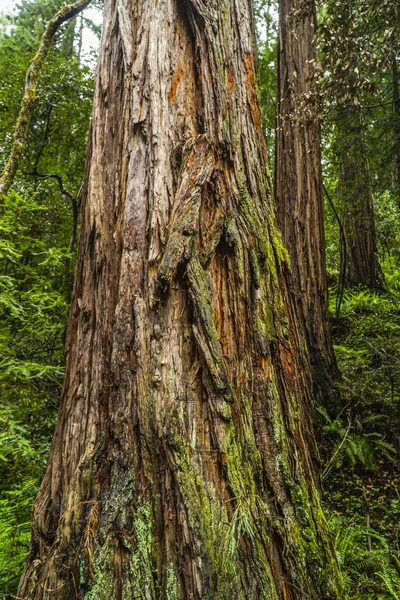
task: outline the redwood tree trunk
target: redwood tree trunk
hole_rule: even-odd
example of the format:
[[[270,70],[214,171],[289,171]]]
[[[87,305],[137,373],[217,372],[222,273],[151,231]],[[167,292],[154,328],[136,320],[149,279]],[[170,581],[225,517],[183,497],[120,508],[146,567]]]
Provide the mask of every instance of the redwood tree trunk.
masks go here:
[[[89,151],[74,296],[68,330],[66,379],[49,465],[33,510],[32,549],[17,595],[31,599],[144,600],[184,600],[341,598],[341,586],[317,491],[314,442],[309,414],[308,368],[286,283],[286,256],[274,222],[254,77],[253,41],[248,1],[156,0],[107,0]]]
[[[343,208],[343,223],[346,239],[346,261],[347,269],[345,281],[349,287],[362,285],[372,288],[383,287],[383,274],[379,263],[376,236],[374,212],[370,187],[368,165],[363,138],[362,116],[358,108],[346,108],[339,112],[338,124],[339,140],[339,192]]]
[[[399,76],[397,63],[397,59],[395,56],[392,63],[393,83],[393,114],[394,140],[395,159],[394,174],[395,192],[398,206],[400,209],[400,95]]]
[[[314,0],[279,0],[279,31],[278,86],[275,186],[278,222],[290,255],[293,278],[293,284],[298,316],[306,337],[311,363],[315,393],[318,399],[325,403],[332,395],[333,380],[339,375],[333,350],[328,318],[328,297],[325,248],[324,210],[321,163],[319,114],[320,110],[317,86],[315,39],[315,9]]]

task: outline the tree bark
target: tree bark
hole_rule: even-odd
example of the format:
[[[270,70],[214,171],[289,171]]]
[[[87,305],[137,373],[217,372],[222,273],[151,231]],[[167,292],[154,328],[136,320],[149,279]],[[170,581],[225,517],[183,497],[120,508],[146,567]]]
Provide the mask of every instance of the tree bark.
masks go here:
[[[332,398],[333,382],[339,375],[333,350],[328,317],[328,296],[326,266],[324,222],[324,208],[321,163],[319,114],[320,106],[317,85],[316,53],[315,48],[315,0],[279,0],[279,15],[278,91],[275,184],[278,223],[290,255],[294,290],[298,316],[306,338],[311,363],[315,395],[319,401],[325,404]]]
[[[376,236],[374,212],[370,187],[368,165],[363,136],[362,116],[358,107],[352,108],[347,107],[339,112],[338,121],[339,151],[339,177],[338,181],[339,193],[343,208],[343,224],[346,238],[347,268],[345,282],[348,287],[362,285],[372,288],[381,288],[383,284],[383,274],[379,263]]]
[[[28,599],[144,600],[185,600],[341,598],[341,584],[318,494],[307,363],[286,282],[287,257],[275,225],[256,93],[250,7],[247,0],[204,2],[200,0],[107,0],[89,145],[76,277],[66,347],[66,377],[49,465],[33,510],[31,553],[17,595]]]
[[[400,93],[399,78],[397,62],[397,58],[394,56],[392,64],[393,84],[393,119],[394,139],[395,159],[394,174],[395,192],[398,206],[400,209]]]

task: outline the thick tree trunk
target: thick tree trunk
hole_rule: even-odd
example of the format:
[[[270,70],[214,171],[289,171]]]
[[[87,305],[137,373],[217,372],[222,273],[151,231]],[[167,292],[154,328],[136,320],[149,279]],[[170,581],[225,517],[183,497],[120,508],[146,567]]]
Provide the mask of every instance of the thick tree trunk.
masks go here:
[[[351,287],[359,285],[363,285],[372,288],[380,288],[383,284],[383,276],[378,257],[374,213],[370,188],[368,166],[363,137],[363,130],[361,114],[358,108],[352,109],[348,108],[340,111],[338,121],[339,143],[339,192],[343,208],[343,223],[346,239],[346,261],[347,269],[345,281],[347,286]]]
[[[253,44],[248,1],[154,0],[107,0],[89,151],[74,296],[68,330],[66,380],[48,469],[33,510],[32,549],[17,595],[28,599],[153,600],[341,598],[340,580],[319,501],[315,470],[315,450],[309,414],[308,368],[286,284],[286,255],[274,223],[254,79]]]
[[[320,111],[316,77],[315,26],[315,11],[314,0],[279,0],[279,37],[277,125],[275,183],[278,222],[290,255],[297,312],[306,337],[311,363],[315,393],[320,402],[326,403],[332,396],[332,383],[339,375],[333,350],[328,318],[328,297],[326,267],[324,224],[324,210],[321,165],[319,115]]]

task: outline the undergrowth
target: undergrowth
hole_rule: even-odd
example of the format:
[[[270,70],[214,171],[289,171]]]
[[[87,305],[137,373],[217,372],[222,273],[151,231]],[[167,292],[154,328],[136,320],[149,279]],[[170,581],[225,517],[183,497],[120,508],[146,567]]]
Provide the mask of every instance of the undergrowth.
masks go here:
[[[339,320],[332,317],[335,352],[343,378],[338,384],[340,398],[334,406],[317,408],[316,419],[324,470],[325,502],[330,516],[329,523],[333,535],[336,554],[344,576],[346,591],[350,600],[400,600],[400,502],[398,466],[400,462],[400,448],[398,430],[400,407],[400,275],[394,268],[386,270],[386,290],[379,293],[363,288],[347,290],[344,295]],[[335,314],[334,289],[331,300],[331,314]]]

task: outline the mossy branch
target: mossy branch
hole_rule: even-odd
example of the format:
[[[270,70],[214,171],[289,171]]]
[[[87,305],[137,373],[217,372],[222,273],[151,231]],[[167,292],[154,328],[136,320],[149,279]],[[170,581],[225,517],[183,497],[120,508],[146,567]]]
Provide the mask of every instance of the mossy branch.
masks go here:
[[[8,161],[0,177],[0,203],[8,192],[13,183],[22,156],[25,149],[30,121],[33,114],[39,77],[52,44],[53,39],[56,33],[62,24],[74,17],[89,5],[91,0],[79,0],[75,3],[63,6],[53,18],[48,22],[38,50],[29,67],[26,78],[25,89],[20,111],[16,125],[13,138],[13,143]]]

